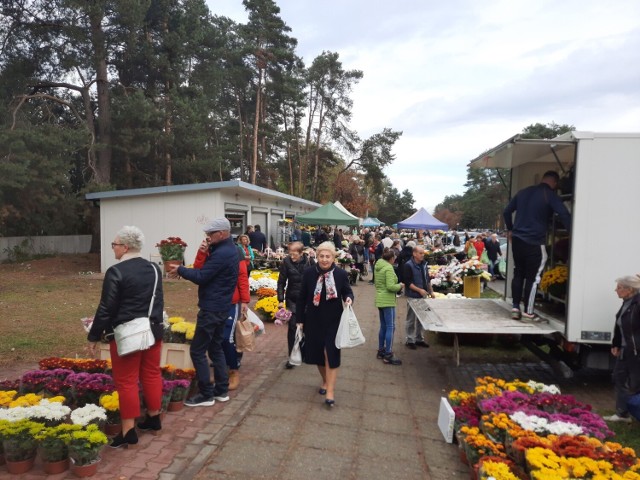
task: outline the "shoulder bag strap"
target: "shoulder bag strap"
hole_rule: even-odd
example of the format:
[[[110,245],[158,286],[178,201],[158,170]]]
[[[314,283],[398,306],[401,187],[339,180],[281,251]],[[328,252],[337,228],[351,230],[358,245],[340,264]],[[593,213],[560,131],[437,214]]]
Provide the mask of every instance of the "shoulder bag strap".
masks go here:
[[[155,299],[156,291],[158,280],[158,275],[156,267],[152,264],[151,264],[153,271],[154,269],[155,279],[154,286],[153,290],[150,304],[148,314],[149,319],[150,319]]]

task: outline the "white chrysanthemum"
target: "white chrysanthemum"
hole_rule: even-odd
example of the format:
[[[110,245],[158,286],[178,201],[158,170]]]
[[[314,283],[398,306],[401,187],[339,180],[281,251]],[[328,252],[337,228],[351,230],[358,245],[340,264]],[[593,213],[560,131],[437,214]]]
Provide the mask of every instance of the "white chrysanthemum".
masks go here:
[[[85,426],[94,421],[106,421],[107,418],[105,409],[101,407],[94,404],[89,404],[84,407],[79,408],[71,412],[71,420],[73,424]]]

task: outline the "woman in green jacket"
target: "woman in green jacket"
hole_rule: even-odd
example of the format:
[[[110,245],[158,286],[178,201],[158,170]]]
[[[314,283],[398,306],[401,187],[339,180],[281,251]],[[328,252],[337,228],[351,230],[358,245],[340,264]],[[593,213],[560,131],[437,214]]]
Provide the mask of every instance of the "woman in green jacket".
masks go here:
[[[385,248],[381,258],[375,263],[375,304],[378,308],[380,321],[378,359],[382,359],[384,363],[392,365],[402,365],[401,361],[393,356],[392,349],[393,339],[395,328],[395,312],[397,300],[395,295],[402,289],[402,283],[399,283],[393,268],[395,254],[393,250]]]

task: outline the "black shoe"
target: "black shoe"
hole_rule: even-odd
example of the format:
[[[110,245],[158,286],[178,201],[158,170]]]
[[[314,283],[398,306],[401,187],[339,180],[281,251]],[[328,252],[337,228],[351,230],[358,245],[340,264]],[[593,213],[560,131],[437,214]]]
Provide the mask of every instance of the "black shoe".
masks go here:
[[[331,409],[335,407],[335,400],[331,399],[325,399],[325,405],[330,409]]]
[[[161,425],[160,414],[154,415],[156,416],[151,416],[147,414],[145,419],[137,424],[138,429],[145,431],[157,431],[161,430]]]
[[[383,359],[383,363],[393,365],[402,365],[402,361],[394,357],[393,354],[387,354],[389,355],[385,355]]]
[[[406,347],[410,349],[415,350],[417,349],[416,344],[412,342],[406,342]]]
[[[372,281],[368,281],[368,284],[373,285],[374,282]]]
[[[291,369],[295,368],[295,365],[294,365],[289,362],[288,361],[285,365],[286,370],[287,369]]]
[[[193,407],[204,406],[212,406],[215,404],[215,400],[213,396],[209,397],[199,393],[193,397],[185,401],[185,406]]]
[[[323,388],[319,388],[318,393],[322,395],[325,395],[326,394],[327,390]]]
[[[424,340],[420,340],[415,343],[416,346],[425,347],[423,348],[428,348],[430,347],[428,343],[427,344]]]
[[[136,445],[138,443],[138,439],[137,434],[135,428],[131,428],[124,436],[121,431],[112,441],[110,445],[111,448],[120,448],[122,447],[127,448],[130,446]]]
[[[376,358],[379,359],[383,359],[385,355],[385,351],[383,350],[378,350],[377,353]]]

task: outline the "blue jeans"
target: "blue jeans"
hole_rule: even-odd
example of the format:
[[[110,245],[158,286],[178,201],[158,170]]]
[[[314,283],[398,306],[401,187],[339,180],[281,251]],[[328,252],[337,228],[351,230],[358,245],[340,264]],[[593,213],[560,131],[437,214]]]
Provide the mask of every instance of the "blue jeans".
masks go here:
[[[238,370],[238,354],[236,350],[235,339],[235,329],[239,314],[240,304],[234,304],[228,313],[228,316],[225,322],[222,346],[227,367],[231,370]]]
[[[225,324],[229,311],[217,312],[212,312],[200,310],[197,316],[196,330],[190,348],[190,354],[196,373],[200,393],[208,397],[224,395],[228,392],[228,375],[222,343]],[[216,384],[211,383],[209,362],[207,358],[207,353],[213,366]]]
[[[381,307],[383,308],[378,308],[380,321],[379,338],[379,350],[384,352],[387,356],[392,353],[392,347],[395,328],[395,307]]]

